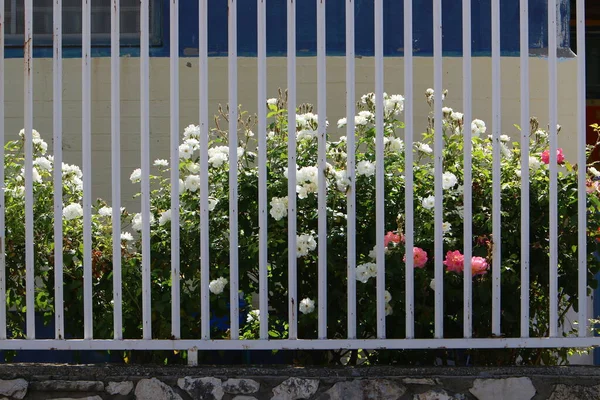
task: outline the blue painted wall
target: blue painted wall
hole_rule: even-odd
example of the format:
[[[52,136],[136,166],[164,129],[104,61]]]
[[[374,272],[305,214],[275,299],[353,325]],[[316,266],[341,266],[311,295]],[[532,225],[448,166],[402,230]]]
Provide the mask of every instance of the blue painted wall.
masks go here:
[[[384,0],[384,52],[386,56],[403,56],[403,0]],[[286,55],[286,0],[267,0],[267,51],[270,56]],[[443,0],[443,49],[446,56],[460,56],[462,52],[462,2],[458,0]],[[297,47],[299,56],[312,56],[316,54],[316,0],[300,0],[297,4]],[[414,17],[414,55],[419,56],[431,56],[433,51],[432,22],[433,0],[413,0]],[[491,52],[491,21],[490,0],[472,0],[473,54],[479,56],[489,56]],[[256,41],[256,0],[239,0],[238,5],[238,50],[240,56],[255,56],[257,48]],[[209,56],[225,56],[227,52],[227,2],[223,0],[209,0]],[[510,56],[519,55],[519,0],[501,0],[501,46],[503,55]],[[355,0],[356,32],[356,55],[373,56],[374,31],[373,0]],[[343,55],[345,51],[345,0],[327,0],[327,51],[329,55]],[[190,0],[180,2],[180,56],[193,56],[198,49],[198,2]],[[530,12],[530,49],[544,49],[547,45],[547,0],[529,0]],[[151,57],[169,57],[169,0],[156,0],[158,4],[157,32],[154,45],[151,49]],[[561,35],[558,45],[563,48],[569,48],[569,0],[560,0],[560,13]],[[40,46],[34,50],[34,57],[52,57],[51,48]],[[64,57],[80,57],[81,52],[76,45],[64,49]],[[98,45],[93,48],[93,56],[108,56],[110,52],[107,46]],[[122,47],[123,55],[138,56],[139,50],[134,44]],[[22,57],[22,50],[17,46],[6,51],[7,57]]]

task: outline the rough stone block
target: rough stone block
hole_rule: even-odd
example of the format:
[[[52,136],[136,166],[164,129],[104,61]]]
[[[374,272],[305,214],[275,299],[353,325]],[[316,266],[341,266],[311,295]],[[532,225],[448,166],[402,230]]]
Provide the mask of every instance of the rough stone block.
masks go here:
[[[235,397],[231,400],[258,400],[257,398],[253,396],[239,395]]]
[[[470,391],[478,400],[530,400],[536,395],[536,390],[531,381],[530,378],[524,377],[517,378],[513,376],[512,378],[500,379],[476,379]]]
[[[600,392],[600,385],[593,386],[569,385],[557,384],[549,400],[593,400],[598,399]]]
[[[250,394],[258,392],[260,388],[260,384],[254,380],[250,379],[229,379],[224,382],[222,386],[224,391],[231,394]]]
[[[31,382],[31,390],[40,391],[49,391],[72,392],[100,392],[104,390],[104,386],[103,382],[97,381],[80,381],[58,380],[45,380],[47,381]]]
[[[445,390],[439,389],[435,389],[437,390],[430,390],[426,392],[419,394],[414,395],[413,399],[416,400],[448,400],[452,399],[447,393]]]
[[[128,395],[132,391],[134,386],[133,382],[129,381],[124,381],[120,382],[109,382],[105,389],[108,394],[115,395]]]
[[[405,387],[389,380],[381,379],[363,379],[341,382],[337,383],[320,397],[321,399],[340,400],[360,400],[364,399],[375,400],[394,400],[398,399],[404,395],[406,391]]]
[[[316,393],[319,385],[319,379],[307,379],[292,377],[286,380],[272,390],[274,395],[270,400],[287,400],[308,399]]]
[[[23,379],[15,379],[11,380],[0,380],[0,395],[12,397],[16,399],[23,399],[27,392],[28,386],[28,382]]]
[[[82,398],[60,398],[50,399],[53,400],[103,400],[100,396],[94,395],[96,396],[90,396]]]
[[[154,377],[150,379],[142,379],[136,384],[135,395],[136,400],[184,400],[172,388]]]
[[[188,377],[178,379],[178,386],[189,394],[193,399],[212,400],[221,400],[224,395],[224,392],[221,380],[213,377],[197,378],[193,378],[188,376]]]
[[[404,384],[425,385],[435,386],[436,385],[440,383],[436,380],[429,378],[405,378],[402,380]]]

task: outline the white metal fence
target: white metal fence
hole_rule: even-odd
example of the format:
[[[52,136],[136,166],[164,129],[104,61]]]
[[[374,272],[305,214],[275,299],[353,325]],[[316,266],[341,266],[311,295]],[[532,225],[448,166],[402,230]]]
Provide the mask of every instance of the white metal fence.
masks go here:
[[[32,24],[33,0],[25,0],[24,74],[25,78],[25,125],[26,272],[27,290],[26,339],[7,339],[4,197],[0,195],[0,349],[130,349],[135,350],[184,349],[372,349],[547,347],[594,346],[600,341],[587,333],[586,169],[580,169],[578,180],[578,243],[579,337],[560,337],[558,324],[557,205],[557,160],[550,156],[550,329],[548,337],[529,337],[529,185],[522,184],[521,249],[521,338],[502,338],[500,293],[501,255],[501,206],[500,165],[501,105],[500,0],[492,0],[492,122],[493,144],[493,236],[495,240],[492,269],[493,283],[492,331],[498,338],[472,338],[472,280],[464,279],[464,338],[443,338],[443,192],[441,176],[435,178],[435,338],[415,338],[414,270],[412,258],[406,259],[406,339],[386,339],[385,281],[384,246],[377,245],[377,336],[371,339],[357,339],[356,314],[356,236],[356,191],[348,190],[347,201],[348,326],[346,339],[327,339],[327,212],[325,179],[318,181],[318,339],[303,340],[298,337],[298,311],[296,235],[296,136],[288,135],[288,205],[289,339],[268,340],[269,296],[267,233],[267,173],[266,166],[267,124],[266,0],[257,0],[258,50],[258,87],[259,243],[259,266],[260,340],[240,340],[238,296],[238,238],[237,169],[229,169],[229,194],[231,334],[229,340],[210,340],[208,154],[209,116],[208,111],[207,0],[200,0],[199,65],[201,199],[200,206],[201,295],[200,308],[201,335],[196,339],[180,339],[180,252],[172,251],[172,340],[152,339],[151,301],[149,89],[149,0],[141,0],[140,88],[141,166],[143,317],[143,339],[123,339],[120,219],[113,220],[114,340],[93,339],[92,319],[91,142],[91,0],[83,0],[82,65],[82,100],[84,256],[84,338],[64,340],[63,253],[55,252],[55,340],[35,339],[33,175],[33,72],[34,68]],[[120,113],[119,0],[113,0],[111,39],[112,210],[120,209]],[[355,180],[355,105],[354,1],[346,0],[347,166],[351,186]],[[321,174],[326,170],[326,103],[325,0],[317,0],[318,136],[318,167]],[[178,166],[179,121],[178,27],[179,0],[170,0],[170,106],[171,120],[170,163]],[[432,0],[434,8],[435,170],[442,170],[442,95],[443,90],[442,33],[442,0]],[[53,69],[54,159],[59,166],[62,159],[62,116],[61,0],[54,1]],[[375,36],[376,162],[384,159],[383,106],[384,77],[383,32],[383,0],[374,0]],[[413,0],[404,0],[404,45],[405,129],[406,149],[412,149],[415,138],[413,119]],[[557,154],[557,0],[548,0],[550,154]],[[584,0],[577,0],[578,96],[578,165],[585,165],[585,69]],[[296,1],[287,0],[287,30],[288,124],[296,126]],[[520,0],[521,127],[529,127],[529,79],[528,0]],[[472,121],[471,0],[463,0],[463,75],[464,121]],[[414,198],[413,153],[407,150],[405,174],[405,224],[406,253],[413,254]],[[229,0],[229,104],[237,104],[237,22],[236,0]],[[464,221],[471,221],[474,212],[471,206],[471,130],[464,129]],[[61,249],[63,236],[62,215],[61,169],[54,169],[55,247]],[[376,168],[377,243],[384,243],[384,169]],[[237,108],[232,106],[229,111],[229,160],[234,166],[237,159]],[[171,199],[172,221],[179,221],[179,170],[171,169]],[[529,133],[523,128],[521,143],[522,182],[529,182]],[[465,276],[471,276],[472,230],[467,222],[464,229]],[[177,250],[180,238],[177,223],[171,226],[172,247]],[[4,21],[4,0],[0,0],[0,27]],[[0,32],[0,54],[4,54],[4,35]],[[0,104],[4,105],[4,86],[0,86]],[[0,105],[0,119],[4,122],[4,107]],[[0,141],[4,142],[4,129],[0,129]],[[0,168],[0,181],[4,182],[4,170]],[[4,72],[4,61],[1,57],[0,70]]]

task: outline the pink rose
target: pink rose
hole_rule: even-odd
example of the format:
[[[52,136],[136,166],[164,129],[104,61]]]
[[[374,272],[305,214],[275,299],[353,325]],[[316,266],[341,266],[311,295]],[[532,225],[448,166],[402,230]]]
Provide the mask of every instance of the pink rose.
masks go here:
[[[464,256],[457,249],[456,251],[448,251],[446,257],[445,261],[443,263],[446,267],[446,271],[451,271],[459,274],[463,272],[464,266]]]
[[[400,243],[401,239],[400,235],[393,233],[395,232],[390,231],[385,235],[384,240],[384,246],[387,247],[390,242],[395,244]]]
[[[563,164],[565,160],[565,159],[562,148],[558,148],[557,151],[557,163],[559,164]],[[545,150],[541,155],[541,159],[545,164],[549,164],[549,150]]]
[[[471,263],[472,267],[472,275],[474,276],[479,275],[483,275],[487,273],[489,268],[485,258],[481,257],[472,257]]]
[[[423,268],[427,262],[428,261],[428,257],[426,252],[422,249],[418,247],[414,247],[413,250],[414,267],[417,268]],[[403,259],[405,263],[406,261],[406,254]]]

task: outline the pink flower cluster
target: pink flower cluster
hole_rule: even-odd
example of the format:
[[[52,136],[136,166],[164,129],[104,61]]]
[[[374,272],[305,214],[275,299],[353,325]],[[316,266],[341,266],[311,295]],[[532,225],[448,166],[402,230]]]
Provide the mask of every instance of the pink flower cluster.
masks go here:
[[[389,243],[399,244],[401,241],[404,242],[404,238],[403,235],[398,235],[398,234],[391,231],[388,231],[384,238],[384,246],[387,247]]]
[[[428,261],[428,257],[427,252],[422,249],[418,247],[413,247],[413,253],[414,267],[417,268],[423,268],[427,262]],[[406,262],[406,254],[403,259],[404,262]]]
[[[446,270],[459,274],[463,272],[464,268],[464,256],[457,250],[453,251],[449,251],[447,252],[445,261],[442,263],[446,266]],[[486,259],[482,257],[472,257],[471,260],[472,274],[473,276],[486,274],[489,268]]]
[[[557,163],[559,164],[563,164],[565,160],[565,159],[562,148],[558,148],[557,151]],[[545,164],[549,164],[550,161],[549,156],[550,152],[549,150],[545,150],[541,155],[541,159]]]

